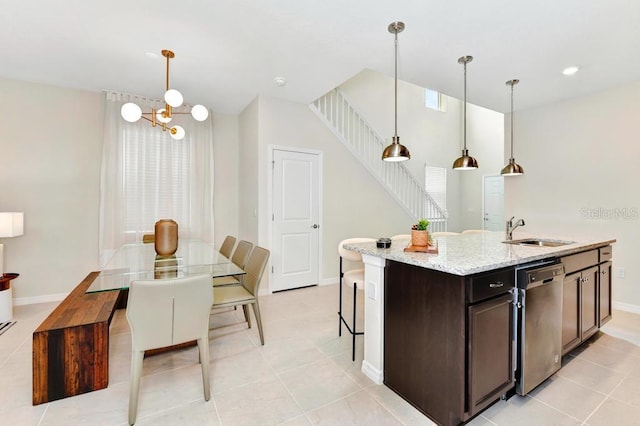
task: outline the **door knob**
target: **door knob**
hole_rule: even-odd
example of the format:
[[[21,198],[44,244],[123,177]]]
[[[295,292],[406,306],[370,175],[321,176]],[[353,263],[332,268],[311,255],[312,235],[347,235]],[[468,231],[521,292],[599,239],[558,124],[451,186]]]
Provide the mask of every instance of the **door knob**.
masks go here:
[[[318,224],[314,224],[310,226],[312,227],[311,228],[315,229],[319,228],[319,225]]]

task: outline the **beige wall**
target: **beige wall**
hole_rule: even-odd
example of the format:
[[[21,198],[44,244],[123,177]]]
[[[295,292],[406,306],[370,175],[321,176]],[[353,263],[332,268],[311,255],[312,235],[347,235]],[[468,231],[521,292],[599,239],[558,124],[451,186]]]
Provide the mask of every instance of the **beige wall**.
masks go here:
[[[213,119],[214,159],[214,215],[215,243],[218,247],[227,235],[237,236],[239,232],[239,219],[238,215],[239,201],[239,151],[238,147],[239,139],[239,117],[235,115],[228,115],[214,114]]]
[[[640,312],[640,265],[637,260],[640,255],[638,244],[640,240],[640,193],[636,188],[640,178],[640,170],[636,165],[640,152],[638,137],[640,133],[640,81],[623,87],[539,108],[516,112],[514,116],[514,151],[516,161],[524,167],[525,175],[505,179],[506,204],[505,213],[525,218],[525,230],[531,232],[554,231],[558,233],[592,234],[616,238],[618,242],[614,246],[613,300],[620,306]],[[611,214],[612,209],[626,209],[627,216]],[[625,268],[625,278],[617,277],[619,268]],[[505,134],[509,134],[509,121],[507,116]],[[504,157],[508,159],[508,146]]]
[[[259,134],[259,116],[260,108],[258,99],[256,99],[241,113],[239,123],[239,160],[238,164],[239,184],[239,207],[237,213],[239,220],[239,232],[238,237],[255,243],[259,240],[258,212],[259,194],[258,154]]]
[[[59,88],[51,86],[0,79],[0,91],[2,98],[0,109],[4,129],[0,134],[0,211],[24,211],[24,236],[2,240],[5,245],[5,271],[20,273],[20,277],[12,283],[15,298],[34,297],[66,293],[98,266],[98,228],[99,184],[103,111],[102,94]]]

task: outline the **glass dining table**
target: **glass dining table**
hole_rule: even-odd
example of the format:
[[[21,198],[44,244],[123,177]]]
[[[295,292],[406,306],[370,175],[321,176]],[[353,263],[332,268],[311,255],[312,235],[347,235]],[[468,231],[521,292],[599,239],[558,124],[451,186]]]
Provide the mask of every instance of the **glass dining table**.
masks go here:
[[[86,293],[128,289],[132,281],[143,280],[177,278],[206,273],[214,277],[245,275],[245,271],[236,265],[229,259],[218,252],[213,245],[202,241],[192,240],[179,240],[178,248],[175,254],[170,256],[160,256],[155,253],[154,243],[140,243],[126,244],[119,248],[87,289]]]

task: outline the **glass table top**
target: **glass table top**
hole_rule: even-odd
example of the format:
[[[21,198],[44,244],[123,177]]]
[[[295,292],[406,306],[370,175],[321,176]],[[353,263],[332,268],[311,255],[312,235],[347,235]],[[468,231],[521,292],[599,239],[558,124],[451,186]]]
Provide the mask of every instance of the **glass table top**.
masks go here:
[[[175,254],[170,256],[158,256],[155,251],[154,244],[135,243],[123,245],[112,257],[86,291],[88,293],[113,290],[127,289],[132,281],[137,280],[163,279],[185,277],[191,275],[207,273],[214,277],[221,277],[233,275],[242,275],[246,273],[220,253],[210,244],[200,241],[180,240]]]

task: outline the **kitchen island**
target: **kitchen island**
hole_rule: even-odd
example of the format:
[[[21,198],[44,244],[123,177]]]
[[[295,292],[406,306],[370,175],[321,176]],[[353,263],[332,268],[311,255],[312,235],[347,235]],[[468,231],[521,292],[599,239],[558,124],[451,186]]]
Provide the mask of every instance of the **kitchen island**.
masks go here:
[[[585,283],[582,274],[595,268],[599,272],[600,258],[604,259],[603,270],[610,267],[610,244],[616,240],[534,235],[559,244],[554,246],[537,246],[504,243],[504,232],[437,237],[438,254],[406,252],[402,250],[410,241],[395,241],[390,249],[378,249],[374,243],[350,244],[345,248],[362,253],[365,266],[365,309],[363,373],[377,383],[384,383],[439,424],[458,424],[469,420],[514,387],[513,320],[512,297],[509,291],[515,284],[515,268],[541,261],[553,260],[566,263],[577,283]],[[588,291],[568,280],[564,286],[570,296],[563,303],[563,343],[568,350],[596,332],[599,318],[610,316],[610,289],[601,292],[599,282],[594,281],[600,275],[594,275]],[[601,304],[597,302],[600,293],[608,298]],[[517,241],[527,236],[518,232],[513,239]],[[589,326],[591,318],[597,322],[595,328]],[[572,334],[579,335],[578,343]]]

